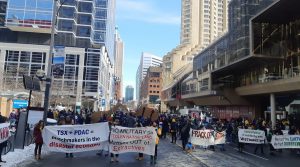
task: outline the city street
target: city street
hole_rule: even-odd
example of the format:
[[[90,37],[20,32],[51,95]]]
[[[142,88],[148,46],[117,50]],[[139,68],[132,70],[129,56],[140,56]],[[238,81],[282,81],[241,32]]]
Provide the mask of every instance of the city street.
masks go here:
[[[119,162],[110,163],[110,157],[104,157],[104,155],[100,156],[96,155],[96,152],[78,153],[74,154],[74,158],[65,158],[65,155],[62,153],[52,153],[44,158],[40,161],[36,161],[30,164],[25,162],[19,166],[34,167],[64,167],[68,166],[73,167],[97,167],[101,166],[122,167],[141,167],[141,166],[145,167],[149,166],[166,167],[184,167],[188,165],[190,167],[202,167],[206,166],[194,157],[182,151],[181,148],[173,145],[167,140],[161,140],[158,150],[158,159],[156,165],[150,165],[150,156],[146,155],[144,161],[139,161],[135,160],[137,153],[131,153],[121,154],[119,158]]]
[[[178,167],[183,167],[187,166],[192,167],[242,167],[282,167],[288,165],[288,167],[299,167],[300,156],[296,156],[294,152],[293,155],[289,150],[285,150],[281,153],[277,152],[275,156],[270,156],[267,147],[264,148],[265,155],[261,155],[259,151],[257,155],[253,154],[255,146],[253,145],[247,145],[244,153],[239,153],[234,145],[230,144],[226,145],[226,152],[221,152],[218,148],[214,151],[197,148],[191,153],[189,154],[181,150],[180,141],[179,139],[176,145],[170,143],[169,139],[161,139],[159,147],[158,161],[156,165],[151,165],[149,156],[145,156],[144,161],[135,161],[136,153],[128,153],[120,155],[119,159],[120,163],[110,163],[110,158],[103,155],[101,156],[96,155],[96,152],[77,153],[73,159],[65,158],[65,155],[61,153],[51,153],[40,161],[26,161],[19,166],[28,167],[63,167],[67,166],[78,167],[83,167],[87,165],[90,167],[102,166],[121,167],[126,167],[130,166],[134,167],[138,167],[142,166],[146,167],[150,166],[165,167],[171,166]]]

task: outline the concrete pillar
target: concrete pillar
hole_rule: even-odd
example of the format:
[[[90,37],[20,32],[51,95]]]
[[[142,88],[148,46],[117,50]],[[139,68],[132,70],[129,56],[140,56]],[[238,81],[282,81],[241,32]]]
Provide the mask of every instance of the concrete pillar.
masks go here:
[[[275,128],[276,122],[276,105],[275,100],[275,96],[272,92],[272,94],[270,94],[270,99],[271,113],[271,118],[272,128]]]

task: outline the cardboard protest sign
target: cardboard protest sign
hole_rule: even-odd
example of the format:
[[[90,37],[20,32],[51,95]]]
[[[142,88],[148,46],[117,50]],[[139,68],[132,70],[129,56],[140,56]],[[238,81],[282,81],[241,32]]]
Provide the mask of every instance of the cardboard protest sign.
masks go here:
[[[0,143],[2,143],[9,139],[10,135],[9,128],[10,124],[8,123],[3,123],[1,124],[0,125]]]
[[[130,128],[123,127],[117,126],[111,128],[110,141],[110,152],[113,153],[117,154],[121,153],[134,152],[142,153],[150,155],[154,155],[155,151],[155,143],[157,135],[155,130],[156,129],[152,127]]]
[[[272,138],[271,143],[275,149],[286,149],[290,148],[295,149],[293,148],[300,149],[300,135],[273,135]]]
[[[195,145],[198,145],[206,147],[210,145],[212,145],[225,144],[226,140],[226,133],[225,131],[219,132],[217,132],[213,130],[195,130],[193,129],[190,131],[191,135],[191,143]]]
[[[238,134],[239,142],[243,143],[260,144],[264,144],[265,140],[266,136],[265,138],[265,132],[261,130],[242,129],[239,129]]]
[[[49,151],[70,153],[97,150],[103,149],[108,144],[109,132],[109,127],[107,122],[103,123],[94,124],[78,125],[72,125],[50,126],[46,126],[42,132],[44,142]]]

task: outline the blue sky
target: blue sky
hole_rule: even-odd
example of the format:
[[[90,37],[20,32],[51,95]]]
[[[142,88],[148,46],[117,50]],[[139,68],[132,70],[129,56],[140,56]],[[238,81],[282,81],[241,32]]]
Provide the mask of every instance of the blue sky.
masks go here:
[[[135,87],[135,78],[140,58],[142,52],[148,52],[156,55],[162,57],[168,52],[170,51],[179,44],[180,27],[181,1],[179,0],[117,0],[116,19],[116,25],[118,26],[120,34],[125,46],[124,50],[125,52],[124,57],[123,74],[124,80],[123,87],[124,89],[128,85]],[[125,94],[125,91],[122,93]]]

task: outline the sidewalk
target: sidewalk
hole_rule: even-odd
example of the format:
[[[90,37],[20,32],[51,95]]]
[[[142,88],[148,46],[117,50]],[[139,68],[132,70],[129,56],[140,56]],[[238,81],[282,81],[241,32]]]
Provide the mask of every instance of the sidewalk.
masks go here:
[[[34,154],[34,149],[35,145],[34,144],[30,144],[32,145],[27,146],[23,149],[16,149],[12,152],[7,153],[6,155],[2,155],[2,160],[6,161],[6,163],[1,163],[1,167],[20,167],[20,165],[21,163],[25,165],[31,163],[35,161]],[[48,152],[43,149],[42,154],[43,155],[45,156],[49,154]]]

